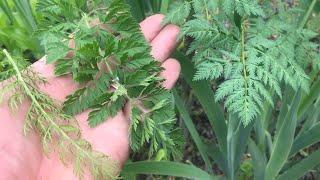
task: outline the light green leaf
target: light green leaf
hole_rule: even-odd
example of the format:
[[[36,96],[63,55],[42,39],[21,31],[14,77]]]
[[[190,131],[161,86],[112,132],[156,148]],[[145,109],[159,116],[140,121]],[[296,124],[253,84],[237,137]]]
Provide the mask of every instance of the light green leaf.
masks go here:
[[[265,155],[258,147],[252,139],[250,139],[248,145],[248,149],[252,157],[253,166],[254,172],[254,179],[256,180],[260,180],[264,178],[264,174],[267,162]]]
[[[298,151],[304,149],[302,148],[307,148],[307,147],[320,141],[320,122],[319,122],[315,125],[309,130],[300,135],[297,139],[295,139],[290,152],[290,156],[292,156],[298,152]]]
[[[214,98],[214,94],[208,82],[209,81],[193,81],[193,76],[195,72],[194,66],[190,59],[177,51],[174,55],[175,58],[178,59],[181,65],[182,76],[193,90],[195,94],[203,108],[216,135],[220,146],[221,152],[226,155],[227,151],[227,146],[226,142],[227,132],[227,128],[226,124],[223,110],[219,104],[215,102]]]
[[[206,169],[210,172],[212,171],[212,166],[209,158],[208,158],[205,146],[202,140],[197,131],[196,127],[195,127],[191,118],[182,100],[178,94],[176,90],[173,90],[174,94],[176,106],[181,116],[183,121],[187,128],[200,153],[202,158],[204,161],[206,165]]]
[[[311,154],[307,157],[293,166],[287,170],[276,179],[279,180],[285,180],[298,179],[308,172],[310,170],[313,168],[314,168],[320,164],[320,150],[317,150],[317,151]]]
[[[121,110],[124,105],[126,101],[127,100],[123,97],[119,97],[116,101],[112,102],[112,104],[108,103],[97,108],[90,112],[89,115],[88,120],[90,127],[95,127],[107,120],[107,119],[115,116]]]
[[[177,4],[178,6],[176,7],[166,15],[165,19],[163,23],[165,24],[169,23],[178,24],[182,24],[189,15],[191,10],[191,6],[189,1],[188,3],[187,1],[182,4]]]
[[[204,171],[194,166],[180,163],[172,162],[160,161],[162,162],[146,161],[140,161],[142,162],[127,163],[122,170],[123,173],[138,174],[145,174],[164,175],[188,178],[198,180],[214,180],[218,178],[213,176],[212,176],[207,173]]]
[[[283,122],[279,132],[275,135],[276,139],[274,141],[274,147],[269,161],[266,168],[265,175],[265,179],[272,180],[276,178],[276,177],[287,160],[289,156],[290,150],[292,146],[297,122],[297,112],[298,106],[300,102],[301,96],[301,90],[298,90],[294,97],[288,112],[285,117],[284,124]]]

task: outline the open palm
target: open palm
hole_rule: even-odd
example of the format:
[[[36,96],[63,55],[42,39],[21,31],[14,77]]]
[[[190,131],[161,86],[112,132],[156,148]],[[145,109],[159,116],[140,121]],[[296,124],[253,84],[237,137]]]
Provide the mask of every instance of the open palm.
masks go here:
[[[25,137],[23,134],[24,119],[30,103],[26,101],[22,104],[17,112],[11,112],[6,103],[0,104],[0,180],[5,179],[73,179],[77,179],[73,172],[72,167],[65,167],[60,161],[57,154],[54,152],[46,156],[42,152],[40,140],[36,132],[32,132]],[[93,129],[89,128],[87,121],[88,112],[81,113],[75,117],[78,120],[83,137],[91,143],[94,149],[107,155],[122,164],[127,160],[129,152],[129,136],[128,132],[129,124],[129,119],[124,111],[120,111],[115,117],[108,120],[103,124]],[[176,45],[176,39],[179,32],[179,27],[172,25],[168,25],[164,27],[161,25],[164,15],[154,15],[144,20],[140,25],[145,38],[149,41],[152,47],[152,55],[161,62],[164,70],[161,75],[165,80],[162,86],[171,89],[178,78],[180,71],[180,65],[175,59],[169,58],[170,54]],[[55,99],[63,101],[67,95],[71,94],[79,87],[72,80],[71,76],[57,77],[54,76],[54,66],[46,64],[43,58],[32,65],[32,68],[46,78],[49,84],[41,87],[42,91],[46,93]],[[85,179],[90,179],[89,172]],[[5,98],[4,102],[8,101]]]

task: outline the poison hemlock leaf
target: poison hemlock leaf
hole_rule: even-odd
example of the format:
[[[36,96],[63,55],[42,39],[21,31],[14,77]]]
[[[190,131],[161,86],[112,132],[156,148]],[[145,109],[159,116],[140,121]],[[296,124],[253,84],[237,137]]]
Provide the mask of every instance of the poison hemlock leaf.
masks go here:
[[[172,8],[172,10],[170,14],[168,14],[166,18],[169,19],[170,19],[171,22],[175,24],[180,24],[184,22],[185,20],[189,15],[191,10],[191,6],[190,2],[180,3],[176,3],[174,8]]]
[[[130,114],[131,124],[130,130],[131,146],[134,151],[138,151],[145,147],[149,148],[149,157],[161,149],[165,150],[169,156],[179,154],[172,137],[175,132],[174,128],[175,120],[173,101],[171,93],[162,87],[162,79],[158,76],[162,69],[156,61],[150,55],[150,48],[143,35],[138,24],[130,13],[128,5],[122,0],[103,0],[87,1],[86,5],[78,1],[52,0],[44,0],[39,3],[38,9],[43,15],[42,25],[38,34],[45,38],[42,44],[46,47],[49,63],[56,63],[56,75],[72,74],[74,81],[80,84],[84,87],[68,97],[64,104],[64,109],[67,114],[72,115],[91,109],[88,120],[89,126],[94,127],[102,123],[109,118],[113,117],[123,108],[126,103],[130,104],[131,110]],[[68,48],[69,42],[74,42],[74,48]]]
[[[109,98],[109,102],[105,104],[100,105],[90,112],[89,117],[89,125],[92,127],[94,127],[104,122],[107,118],[112,117],[113,117],[121,110],[124,105],[126,101],[125,97],[119,97],[121,98],[117,98],[115,101],[111,101]],[[108,99],[108,97],[104,98],[107,99]]]
[[[39,135],[45,155],[56,151],[61,161],[65,164],[74,166],[74,173],[81,179],[85,173],[85,170],[89,170],[95,179],[116,179],[117,174],[118,164],[105,155],[101,153],[94,151],[90,143],[82,138],[79,126],[77,120],[64,113],[58,103],[50,97],[39,90],[39,86],[47,83],[45,79],[40,76],[30,68],[28,68],[18,60],[14,58],[4,49],[4,53],[6,57],[5,61],[12,66],[13,71],[16,76],[1,84],[2,91],[0,93],[0,97],[4,95],[8,96],[8,104],[12,111],[16,111],[27,98],[31,104],[26,115],[25,124],[23,129],[25,134],[32,130],[36,131]]]
[[[268,2],[261,3],[257,1],[245,0],[241,1],[227,0],[220,4],[215,3],[207,0],[191,0],[183,5],[191,4],[195,14],[190,18],[181,12],[170,12],[164,21],[167,23],[175,23],[179,18],[179,22],[185,22],[182,26],[181,38],[188,37],[192,39],[188,46],[188,54],[193,55],[193,60],[196,65],[197,71],[193,80],[211,80],[224,79],[218,86],[215,97],[217,101],[223,101],[226,108],[229,112],[237,114],[244,125],[247,125],[259,115],[264,102],[266,101],[273,105],[273,94],[277,94],[280,98],[282,96],[281,83],[283,82],[296,90],[300,87],[307,93],[309,90],[310,82],[309,78],[304,69],[311,64],[313,68],[318,68],[320,62],[316,44],[311,41],[317,34],[309,30],[299,27],[298,18],[294,19],[288,17],[299,17],[299,11],[290,10],[286,10],[285,5],[280,3],[279,13],[264,11],[264,7],[270,8]],[[240,16],[240,20],[229,18],[236,13]],[[178,7],[176,10],[183,9]]]
[[[226,14],[230,15],[234,13],[235,10],[239,15],[243,16],[248,15],[248,16],[253,15],[260,16],[264,16],[264,12],[262,8],[258,3],[258,1],[254,0],[239,0],[241,1],[233,0],[225,0],[223,3],[223,10],[224,10]]]
[[[2,54],[4,53],[0,53],[0,82],[1,82],[8,79],[14,75],[15,75],[15,72],[12,66],[8,61],[7,58]],[[16,58],[19,63],[19,68],[23,69],[29,65],[29,62],[25,59],[21,57],[18,57]],[[1,51],[3,50],[1,49],[0,49]],[[1,101],[1,97],[0,99]]]

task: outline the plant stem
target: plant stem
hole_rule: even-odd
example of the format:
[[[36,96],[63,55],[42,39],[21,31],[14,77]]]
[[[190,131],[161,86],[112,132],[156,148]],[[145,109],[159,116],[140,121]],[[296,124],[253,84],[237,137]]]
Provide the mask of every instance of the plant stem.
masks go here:
[[[318,0],[313,0],[310,5],[306,13],[303,18],[303,20],[301,22],[300,27],[299,25],[299,30],[303,29],[307,22],[314,8],[317,1]]]
[[[168,11],[169,4],[170,0],[162,0],[161,3],[161,7],[160,11],[162,14],[166,14]]]
[[[5,48],[3,51],[6,56],[7,57],[9,61],[12,65],[16,73],[18,81],[20,81],[21,85],[22,85],[24,90],[25,90],[27,95],[31,100],[34,105],[40,110],[43,116],[45,116],[46,119],[50,121],[50,123],[56,127],[65,138],[71,140],[71,142],[73,142],[69,136],[62,130],[60,128],[52,119],[42,107],[39,103],[35,96],[32,93],[28,86],[24,80],[20,71],[18,67],[10,55]],[[75,144],[77,148],[79,146],[76,144]],[[82,148],[79,147],[81,150]]]
[[[247,97],[249,92],[248,91],[248,82],[247,71],[246,62],[245,45],[245,35],[246,31],[245,26],[245,20],[243,20],[243,22],[241,24],[241,61],[243,65],[243,74],[244,78],[245,94],[246,100],[245,104],[246,102],[245,108],[248,109],[247,105],[248,101]],[[246,118],[247,120],[247,117]]]
[[[94,162],[95,160],[96,159],[89,154],[89,153],[76,143],[74,141],[65,131],[61,129],[59,125],[51,118],[40,104],[37,99],[29,88],[27,84],[24,80],[20,71],[20,70],[17,65],[14,61],[13,59],[6,49],[4,49],[3,52],[13,67],[16,73],[17,79],[21,84],[26,93],[26,95],[30,98],[32,102],[38,109],[45,118],[45,119],[49,121],[49,123],[53,125],[59,134],[61,135],[70,143],[76,148],[84,154]]]
[[[210,21],[210,17],[207,4],[206,0],[204,2],[206,15],[206,19],[209,21]]]
[[[241,61],[243,65],[243,69],[244,69],[243,71],[244,79],[247,80],[246,66],[245,51],[245,28],[243,24],[242,23],[241,30]]]

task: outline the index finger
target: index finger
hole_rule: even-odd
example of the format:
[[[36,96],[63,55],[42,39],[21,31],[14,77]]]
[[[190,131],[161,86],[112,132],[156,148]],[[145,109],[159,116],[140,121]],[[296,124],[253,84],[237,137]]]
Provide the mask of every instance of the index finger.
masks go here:
[[[141,30],[145,37],[148,42],[150,42],[159,34],[163,27],[161,24],[165,16],[161,14],[156,14],[147,18],[140,23]]]

